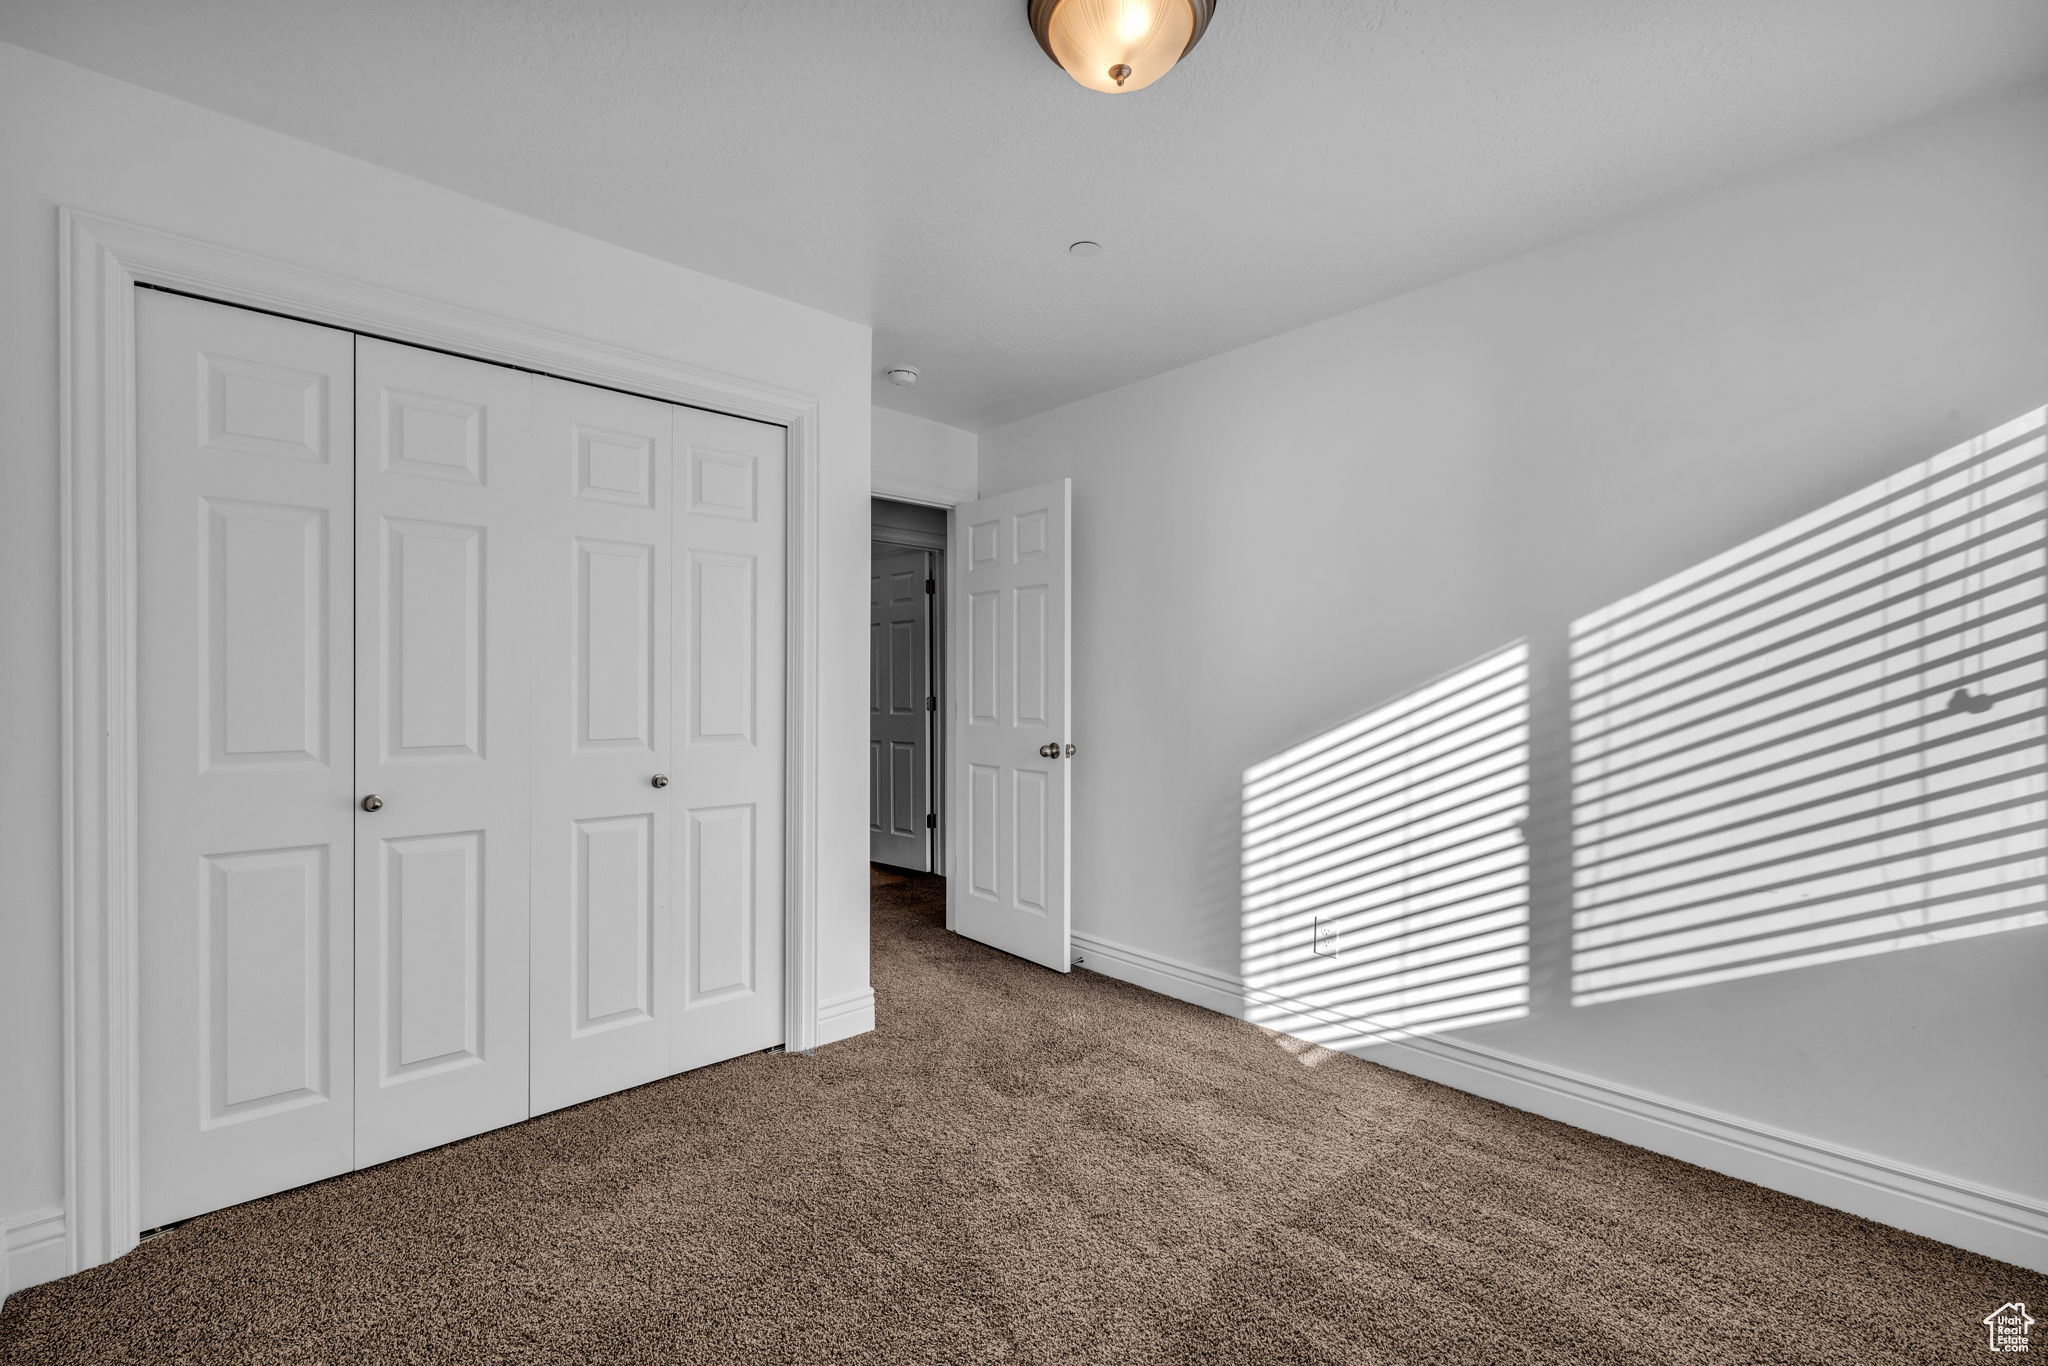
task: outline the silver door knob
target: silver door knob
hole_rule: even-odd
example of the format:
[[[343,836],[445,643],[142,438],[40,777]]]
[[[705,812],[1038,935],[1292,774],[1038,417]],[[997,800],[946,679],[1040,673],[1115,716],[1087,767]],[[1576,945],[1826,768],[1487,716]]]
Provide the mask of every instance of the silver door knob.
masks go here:
[[[651,786],[657,789],[662,789],[667,787],[670,782],[668,775],[656,773],[651,779]]]
[[[363,797],[360,803],[361,809],[367,812],[375,812],[381,810],[384,805],[383,799],[378,794],[370,794]]]
[[[1048,743],[1041,746],[1038,751],[1039,756],[1050,759],[1055,759],[1059,757],[1060,751],[1059,745],[1055,743]]]
[[[1069,743],[1064,746],[1064,756],[1070,758],[1074,757],[1077,752],[1077,748],[1073,743]]]

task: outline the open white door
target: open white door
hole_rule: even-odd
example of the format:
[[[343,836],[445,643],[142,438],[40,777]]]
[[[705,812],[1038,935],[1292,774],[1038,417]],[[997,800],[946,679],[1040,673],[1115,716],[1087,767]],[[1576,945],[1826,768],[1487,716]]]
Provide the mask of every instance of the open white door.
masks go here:
[[[1070,480],[1062,480],[956,507],[949,528],[948,820],[949,830],[948,920],[956,932],[1062,972],[1070,968],[1069,850],[1071,731],[1070,620]]]

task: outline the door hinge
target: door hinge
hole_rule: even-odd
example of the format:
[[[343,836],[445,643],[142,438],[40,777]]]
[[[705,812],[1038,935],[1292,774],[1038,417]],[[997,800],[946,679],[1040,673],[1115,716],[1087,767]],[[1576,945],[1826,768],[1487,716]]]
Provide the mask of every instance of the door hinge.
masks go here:
[[[937,700],[935,696],[927,696],[927,710],[933,712],[937,709],[936,704]]]
[[[929,595],[934,595],[936,590],[936,579],[928,577],[925,583],[925,592]]]
[[[925,824],[927,829],[935,829],[937,822],[936,813],[928,813]]]

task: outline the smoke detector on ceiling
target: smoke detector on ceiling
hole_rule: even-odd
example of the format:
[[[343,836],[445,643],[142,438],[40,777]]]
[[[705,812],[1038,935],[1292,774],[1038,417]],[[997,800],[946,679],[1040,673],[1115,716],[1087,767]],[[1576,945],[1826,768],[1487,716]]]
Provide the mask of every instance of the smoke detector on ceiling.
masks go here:
[[[920,376],[917,368],[905,365],[892,367],[884,371],[884,377],[893,384],[902,387],[914,386]]]

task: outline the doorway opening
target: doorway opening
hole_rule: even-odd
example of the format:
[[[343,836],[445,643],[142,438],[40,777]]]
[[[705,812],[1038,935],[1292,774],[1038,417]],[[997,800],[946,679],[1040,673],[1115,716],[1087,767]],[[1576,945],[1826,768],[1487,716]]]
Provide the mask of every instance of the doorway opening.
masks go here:
[[[1062,973],[1072,966],[1069,855],[1072,762],[1080,752],[1072,736],[1071,480],[1065,478],[939,510],[876,498],[871,504],[871,865],[920,874],[943,892],[946,929]]]
[[[943,760],[944,591],[947,514],[943,509],[873,498],[870,610],[870,858],[872,863],[899,872],[943,874],[945,867]]]

